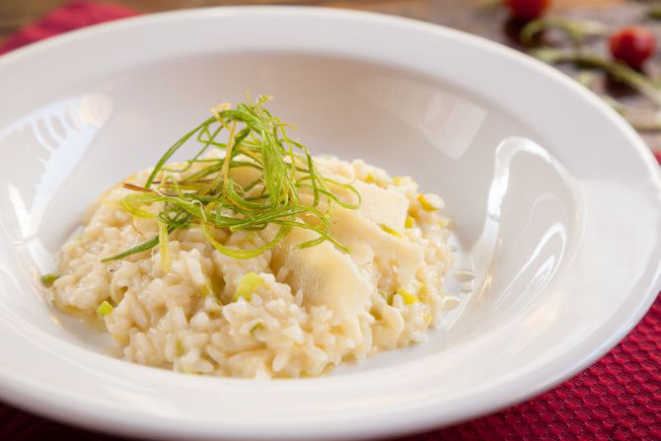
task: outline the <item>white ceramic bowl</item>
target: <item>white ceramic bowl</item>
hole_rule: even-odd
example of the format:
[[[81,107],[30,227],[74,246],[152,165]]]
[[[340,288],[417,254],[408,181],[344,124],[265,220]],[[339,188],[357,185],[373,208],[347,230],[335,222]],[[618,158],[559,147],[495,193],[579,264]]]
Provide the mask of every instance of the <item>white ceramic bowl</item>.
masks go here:
[[[442,27],[379,15],[335,10],[284,8],[222,8],[159,14],[96,27],[47,41],[0,58],[0,336],[0,396],[9,403],[62,421],[108,432],[164,438],[239,438],[300,439],[394,435],[459,422],[531,397],[580,371],[618,342],[646,312],[659,288],[660,181],[657,167],[645,145],[628,125],[590,93],[551,68],[501,46]],[[267,382],[189,376],[127,363],[105,354],[102,343],[46,303],[36,275],[51,268],[53,254],[74,229],[88,203],[123,176],[153,163],[162,150],[220,101],[240,101],[245,91],[276,95],[272,108],[300,127],[300,137],[316,152],[363,158],[398,175],[411,174],[428,190],[442,194],[454,219],[464,265],[473,265],[478,275],[474,291],[425,345],[384,354],[358,367],[343,367],[326,378]]]

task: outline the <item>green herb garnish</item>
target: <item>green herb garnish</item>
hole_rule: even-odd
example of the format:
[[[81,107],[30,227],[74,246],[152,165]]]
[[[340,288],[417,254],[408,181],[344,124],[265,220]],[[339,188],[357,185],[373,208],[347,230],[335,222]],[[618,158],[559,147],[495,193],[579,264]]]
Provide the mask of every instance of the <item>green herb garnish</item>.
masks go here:
[[[167,238],[176,230],[199,226],[208,241],[220,252],[233,258],[250,258],[261,254],[281,242],[293,227],[304,228],[318,233],[318,238],[299,244],[300,248],[312,247],[328,240],[346,253],[350,250],[330,236],[330,216],[334,204],[354,210],[360,205],[360,195],[351,185],[335,181],[320,175],[308,149],[288,136],[285,128],[290,127],[263,107],[270,97],[261,97],[254,103],[249,100],[232,108],[226,104],[212,109],[214,115],[186,134],[167,150],[157,163],[143,187],[128,183],[123,186],[133,192],[120,203],[122,207],[135,216],[156,219],[159,225],[159,234],[150,240],[122,253],[103,259],[107,261],[120,259],[151,249],[160,243],[161,259],[164,271],[168,269]],[[239,249],[222,244],[214,234],[214,230],[245,231],[260,231],[270,225],[276,225],[278,229],[273,238],[263,246],[252,249]],[[179,168],[165,168],[168,161],[179,149],[194,141],[199,145],[195,155]],[[242,185],[233,179],[232,172],[240,168],[251,168],[259,173],[251,183]],[[341,201],[337,194],[338,190],[350,191],[356,199],[352,202]],[[203,156],[213,149],[220,149],[224,153],[217,158]],[[155,204],[161,210],[156,214],[146,208]],[[226,140],[219,139],[225,133]]]

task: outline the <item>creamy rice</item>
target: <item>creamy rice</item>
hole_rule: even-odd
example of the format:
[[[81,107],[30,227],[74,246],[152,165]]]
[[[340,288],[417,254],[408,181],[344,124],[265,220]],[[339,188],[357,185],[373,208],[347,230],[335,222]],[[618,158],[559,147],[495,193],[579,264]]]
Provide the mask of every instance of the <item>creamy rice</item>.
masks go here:
[[[157,221],[133,216],[118,204],[130,191],[119,185],[108,191],[89,212],[82,233],[65,244],[58,256],[58,275],[50,291],[53,302],[64,310],[94,315],[104,300],[115,307],[101,319],[129,361],[188,373],[250,378],[304,377],[321,375],[340,362],[368,358],[379,352],[426,341],[428,328],[438,325],[442,310],[457,303],[441,291],[444,276],[454,261],[447,242],[449,221],[433,208],[443,207],[439,196],[418,193],[417,185],[409,178],[391,178],[383,171],[359,160],[349,163],[327,157],[315,159],[323,175],[352,183],[364,199],[358,211],[333,206],[331,235],[353,251],[348,255],[328,241],[304,250],[295,246],[316,236],[314,232],[296,227],[273,249],[251,259],[236,259],[220,253],[210,244],[198,226],[172,232],[169,243],[170,270],[164,274],[159,247],[116,261],[104,262],[100,259],[120,253],[158,235]],[[251,249],[267,243],[274,235],[273,225],[257,232],[214,230],[216,240],[233,248]],[[234,298],[241,280],[251,280],[251,294]],[[150,172],[144,170],[126,181],[142,185]]]

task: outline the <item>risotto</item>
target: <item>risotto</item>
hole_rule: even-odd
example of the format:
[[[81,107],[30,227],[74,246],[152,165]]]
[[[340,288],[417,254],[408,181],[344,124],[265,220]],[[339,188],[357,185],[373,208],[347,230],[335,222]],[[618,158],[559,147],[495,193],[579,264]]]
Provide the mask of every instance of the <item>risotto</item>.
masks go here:
[[[57,271],[49,279],[52,303],[65,311],[100,317],[128,361],[189,373],[248,378],[317,377],[343,361],[363,360],[383,351],[426,341],[428,328],[438,325],[442,311],[455,305],[458,299],[441,291],[444,276],[453,264],[447,218],[439,213],[443,203],[437,195],[420,193],[414,180],[406,177],[391,178],[384,171],[357,159],[350,163],[331,157],[311,157],[304,146],[289,139],[280,121],[262,108],[263,101],[216,109],[214,117],[184,137],[153,168],[139,172],[106,192],[88,212],[82,232],[67,242],[59,253]],[[173,152],[191,141],[202,146],[191,160],[175,164],[167,162]]]

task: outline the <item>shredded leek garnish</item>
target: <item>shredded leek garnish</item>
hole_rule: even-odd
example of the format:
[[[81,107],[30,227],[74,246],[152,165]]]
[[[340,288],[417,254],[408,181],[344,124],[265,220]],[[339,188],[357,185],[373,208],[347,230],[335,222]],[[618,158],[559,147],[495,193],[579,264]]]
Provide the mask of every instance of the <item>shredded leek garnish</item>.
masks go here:
[[[146,251],[160,244],[161,260],[164,272],[170,267],[167,249],[168,238],[175,230],[198,227],[214,248],[225,255],[241,259],[258,256],[281,242],[294,226],[314,231],[319,237],[298,245],[301,249],[329,241],[346,253],[351,251],[330,236],[330,215],[334,204],[351,210],[360,206],[360,194],[353,186],[332,180],[320,174],[307,147],[289,137],[285,129],[290,126],[271,114],[263,105],[271,98],[262,96],[255,102],[240,103],[234,108],[225,103],[212,109],[213,115],[174,143],[160,158],[143,186],[124,182],[124,188],[135,191],[120,202],[121,207],[134,216],[158,220],[159,235],[122,253],[103,259],[107,261],[120,259]],[[265,245],[252,249],[241,249],[228,246],[216,239],[215,230],[235,231],[248,230],[263,230],[270,225],[274,226],[275,235]],[[198,144],[197,152],[183,166],[165,167],[176,152],[194,142]],[[258,177],[248,184],[242,185],[234,180],[232,172],[239,168],[251,168],[259,172]],[[349,190],[353,195],[354,201],[340,200],[336,194],[337,190]],[[203,155],[211,149],[219,149],[224,152],[216,158]],[[301,197],[300,190],[310,194],[312,201],[306,204]],[[159,210],[156,215],[154,209],[146,210],[151,205]],[[226,140],[221,140],[221,134],[226,134]]]
[[[112,305],[107,301],[103,301],[99,306],[96,311],[97,313],[100,317],[104,317],[112,313],[113,309],[114,309]]]

